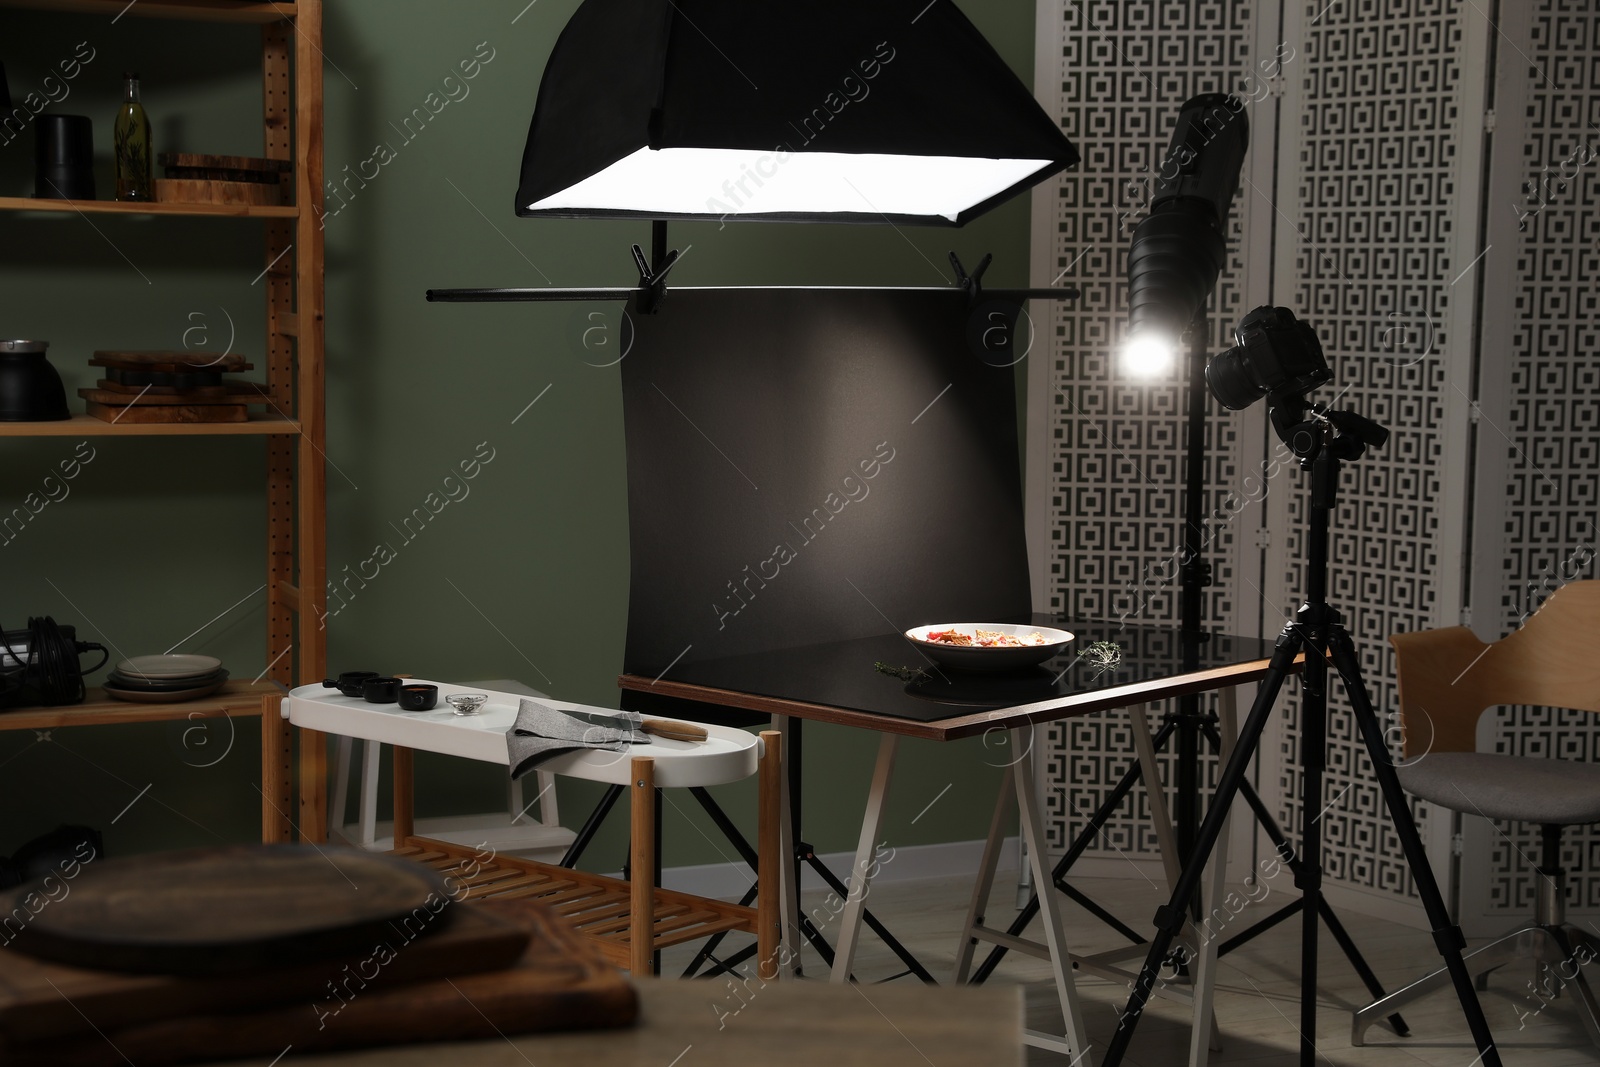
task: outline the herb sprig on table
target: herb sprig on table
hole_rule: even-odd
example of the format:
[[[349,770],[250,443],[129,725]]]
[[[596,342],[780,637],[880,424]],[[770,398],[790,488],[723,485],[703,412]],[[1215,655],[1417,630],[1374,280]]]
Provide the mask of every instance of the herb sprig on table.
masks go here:
[[[1085,647],[1083,655],[1085,659],[1095,666],[1108,668],[1118,665],[1121,659],[1121,648],[1117,643],[1108,641],[1096,641]]]
[[[924,681],[930,677],[929,672],[924,669],[905,666],[893,666],[882,661],[875,661],[874,666],[878,672],[897,677],[907,682],[914,683]]]

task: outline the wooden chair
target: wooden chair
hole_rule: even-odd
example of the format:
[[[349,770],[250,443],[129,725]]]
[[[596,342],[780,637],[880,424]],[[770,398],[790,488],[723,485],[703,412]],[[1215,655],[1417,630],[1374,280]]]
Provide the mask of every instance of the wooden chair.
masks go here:
[[[1580,964],[1600,956],[1600,941],[1565,921],[1565,873],[1559,864],[1562,828],[1600,822],[1600,764],[1476,752],[1477,722],[1485,709],[1505,705],[1534,705],[1600,712],[1600,661],[1595,642],[1600,629],[1600,580],[1573,582],[1554,593],[1518,631],[1487,645],[1464,626],[1395,635],[1390,640],[1396,650],[1405,762],[1398,770],[1401,782],[1410,793],[1453,811],[1491,819],[1531,822],[1541,826],[1540,880],[1533,921],[1467,956],[1467,965],[1483,984],[1491,970],[1520,959],[1536,961],[1541,981],[1556,991],[1570,983],[1589,1037],[1600,1046],[1600,1010]],[[1359,1045],[1366,1027],[1412,1000],[1450,984],[1449,975],[1441,969],[1355,1012],[1353,1043]]]

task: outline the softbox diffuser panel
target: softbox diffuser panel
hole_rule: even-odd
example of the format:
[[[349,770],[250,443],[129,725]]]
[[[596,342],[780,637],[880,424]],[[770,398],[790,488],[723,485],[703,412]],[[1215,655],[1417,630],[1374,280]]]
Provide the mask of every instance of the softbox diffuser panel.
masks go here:
[[[676,289],[654,316],[630,308],[635,342],[621,365],[625,404],[631,559],[631,585],[625,670],[652,677],[673,664],[888,632],[931,622],[1014,618],[1031,610],[1023,517],[1013,368],[990,365],[974,351],[965,294],[936,290],[758,289]]]
[[[751,4],[743,0],[586,0],[562,32],[546,66],[526,145],[516,208],[524,216],[691,218],[747,217],[775,221],[825,220],[959,224],[1078,160],[1077,150],[952,0],[820,0],[807,4]]]

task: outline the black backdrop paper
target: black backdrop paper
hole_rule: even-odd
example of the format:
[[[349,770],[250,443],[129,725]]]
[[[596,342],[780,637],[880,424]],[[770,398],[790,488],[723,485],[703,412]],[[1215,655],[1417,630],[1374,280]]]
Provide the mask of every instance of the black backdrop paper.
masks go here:
[[[673,289],[656,315],[629,310],[635,334],[622,368],[626,426],[631,558],[631,587],[625,670],[654,677],[673,664],[901,630],[928,622],[1011,619],[1031,611],[1023,518],[1013,371],[982,359],[972,338],[994,322],[991,312],[974,312],[958,290],[744,289]]]

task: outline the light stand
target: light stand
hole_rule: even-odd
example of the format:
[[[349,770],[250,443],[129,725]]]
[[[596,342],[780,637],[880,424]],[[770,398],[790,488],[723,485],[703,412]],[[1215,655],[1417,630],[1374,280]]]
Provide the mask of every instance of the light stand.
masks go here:
[[[1312,477],[1307,520],[1307,600],[1280,633],[1268,670],[1198,834],[1195,850],[1187,859],[1169,902],[1156,912],[1156,933],[1102,1065],[1119,1067],[1164,963],[1194,904],[1203,873],[1260,744],[1267,721],[1300,653],[1305,653],[1300,730],[1303,774],[1302,847],[1295,883],[1302,889],[1300,1064],[1304,1067],[1315,1065],[1319,919],[1323,916],[1320,815],[1326,757],[1328,665],[1331,661],[1344,686],[1407,863],[1429,919],[1437,949],[1445,961],[1483,1067],[1500,1067],[1500,1059],[1463,958],[1464,937],[1450,919],[1390,757],[1382,728],[1368,695],[1353,644],[1339,613],[1326,602],[1330,516],[1336,508],[1342,462],[1358,459],[1368,444],[1382,444],[1388,431],[1353,412],[1333,411],[1282,391],[1275,393],[1272,425]]]

